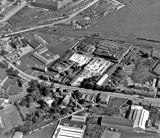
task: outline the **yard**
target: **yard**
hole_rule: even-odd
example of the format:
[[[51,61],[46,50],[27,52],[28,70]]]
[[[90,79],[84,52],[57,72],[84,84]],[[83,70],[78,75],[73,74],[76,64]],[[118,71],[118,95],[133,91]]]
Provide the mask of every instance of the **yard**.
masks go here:
[[[126,100],[127,99],[119,98],[112,98],[109,103],[108,107],[107,107],[100,105],[95,106],[90,108],[89,112],[91,116],[95,116],[93,117],[106,115],[110,116],[112,115],[113,116],[120,116],[120,112],[119,108]]]
[[[126,101],[127,100],[123,98],[119,98],[115,97],[116,98],[111,98],[109,104],[108,103],[108,108],[118,108],[119,109],[121,105],[125,103]]]
[[[89,125],[88,124],[85,132],[84,137],[85,138],[100,138],[102,134],[105,129],[105,127],[103,126],[90,124]]]
[[[149,70],[153,64],[154,64],[156,60],[152,58],[144,57],[143,56],[140,52],[138,52],[135,54],[130,56],[128,60],[128,63],[134,64],[134,67],[132,69],[132,74],[130,76],[133,81],[137,83],[142,83],[142,84],[146,82],[150,82],[153,81],[154,77],[155,79],[155,75],[153,75],[153,74],[149,72]]]

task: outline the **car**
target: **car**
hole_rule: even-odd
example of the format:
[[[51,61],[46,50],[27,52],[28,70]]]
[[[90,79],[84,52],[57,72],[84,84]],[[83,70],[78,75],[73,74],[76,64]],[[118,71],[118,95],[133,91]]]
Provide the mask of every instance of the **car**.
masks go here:
[[[116,128],[111,128],[113,127],[107,129],[111,131],[116,131],[117,133],[118,129]]]

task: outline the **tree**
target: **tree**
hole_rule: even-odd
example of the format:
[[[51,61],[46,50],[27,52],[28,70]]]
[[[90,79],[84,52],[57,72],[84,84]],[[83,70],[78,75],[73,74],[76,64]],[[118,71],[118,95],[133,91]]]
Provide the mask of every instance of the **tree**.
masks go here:
[[[4,50],[1,50],[0,56],[1,55],[3,56],[8,53]]]
[[[87,101],[84,99],[82,99],[78,101],[80,104],[83,104]]]
[[[65,113],[66,115],[67,111],[64,107],[61,111],[60,109],[60,114],[64,115]]]
[[[82,96],[82,94],[77,90],[75,90],[73,94],[75,96],[73,97],[79,100]]]
[[[27,100],[28,104],[32,103],[34,101],[32,95],[28,94],[26,97],[26,102]]]
[[[44,96],[48,96],[50,93],[50,87],[49,86],[45,86],[42,91],[42,95]]]
[[[31,97],[32,96],[34,101],[38,102],[41,98],[41,96],[39,92],[40,91],[35,90],[31,93]]]
[[[18,85],[20,87],[22,87],[23,83],[22,79],[18,78],[20,79],[17,79]]]
[[[28,104],[27,100],[25,99],[27,98],[23,98],[19,104],[22,106],[27,106]]]
[[[57,111],[53,108],[51,108],[50,111],[51,114],[55,114],[56,112]]]
[[[10,68],[6,70],[7,74],[10,76],[18,77],[19,70],[18,72],[18,70],[14,70],[11,66]]]
[[[2,62],[0,62],[0,67],[3,68],[8,68],[8,63],[4,61]]]
[[[39,118],[36,114],[32,119],[33,123],[36,124],[38,123],[40,119]]]
[[[30,90],[31,90],[33,91],[37,89],[38,81],[36,80],[32,80],[27,84],[30,86]]]
[[[39,89],[41,90],[47,85],[43,82],[41,83],[39,83],[38,86]]]
[[[35,115],[39,117],[40,118],[42,118],[45,113],[42,109],[39,108],[35,113]]]
[[[57,101],[53,101],[51,105],[54,109],[55,106],[56,108],[58,103]]]
[[[39,103],[42,107],[43,104],[48,104],[43,100],[42,99],[38,101],[38,105]]]
[[[90,79],[85,79],[81,82],[81,86],[88,89],[93,89],[95,85],[94,83],[95,82]]]

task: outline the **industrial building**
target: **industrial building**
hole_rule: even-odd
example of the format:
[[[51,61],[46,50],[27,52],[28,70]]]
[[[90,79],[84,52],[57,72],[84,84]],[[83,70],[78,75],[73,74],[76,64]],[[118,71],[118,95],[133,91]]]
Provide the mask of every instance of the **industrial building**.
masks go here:
[[[108,104],[110,100],[111,96],[110,97],[110,93],[101,93],[99,97],[100,101],[100,103],[104,104]]]
[[[79,64],[79,66],[81,66],[87,63],[91,60],[91,58],[84,55],[79,54],[75,53],[68,59],[75,62]]]
[[[60,57],[59,55],[50,55],[53,53],[50,53],[46,47],[43,47],[39,49],[32,54],[32,55],[38,59],[42,62],[46,64],[46,65],[52,62]]]
[[[106,116],[102,118],[101,125],[106,126],[109,124],[116,126],[123,126],[127,128],[132,128],[145,130],[146,123],[149,117],[149,111],[145,110],[142,106],[137,106],[133,105],[131,106],[131,110],[129,116],[129,118],[128,119],[124,118],[119,118],[110,116]]]
[[[144,109],[142,106],[137,106],[133,105],[132,107],[131,105],[131,110],[129,115],[129,119],[131,120],[134,120],[133,128],[140,128],[145,130],[146,123],[149,117],[149,111]]]
[[[106,60],[102,58],[98,58],[97,57],[93,58],[91,62],[84,68],[87,70],[88,70],[94,74],[101,74],[102,75],[107,68],[112,64],[110,61],[106,61]]]
[[[67,93],[62,102],[62,108],[64,108],[69,104],[71,97],[71,93],[68,94]]]
[[[112,62],[104,60],[105,59],[94,57],[96,58],[94,58],[90,61],[88,65],[86,65],[84,71],[71,82],[72,87],[73,86],[79,86],[82,81],[86,78],[92,77],[98,75],[102,75],[107,69],[108,68],[113,64]]]
[[[71,121],[72,119],[72,121],[85,122],[87,118],[84,116],[72,115]]]
[[[83,137],[86,127],[87,126],[83,125],[80,127],[71,126],[67,125],[58,125],[58,126],[52,138],[83,138]]]
[[[101,125],[104,126],[112,125],[115,126],[122,126],[128,128],[133,128],[134,121],[132,120],[127,119],[123,118],[121,118],[110,116],[104,116],[101,121]]]
[[[108,79],[108,74],[104,74],[97,83],[96,85],[101,86],[105,83],[104,82]]]
[[[23,133],[21,132],[15,132],[15,133],[12,138],[22,138],[23,137]]]
[[[46,1],[42,0],[33,0],[31,3],[32,6],[38,7],[50,10],[58,10],[63,7],[72,2],[72,0],[44,0]]]
[[[122,60],[133,47],[131,46],[133,45],[127,44],[122,44],[115,42],[104,40],[105,41],[100,41],[100,43],[99,43],[97,48],[94,53],[94,55],[105,57],[111,57],[111,59],[115,62],[120,63]]]

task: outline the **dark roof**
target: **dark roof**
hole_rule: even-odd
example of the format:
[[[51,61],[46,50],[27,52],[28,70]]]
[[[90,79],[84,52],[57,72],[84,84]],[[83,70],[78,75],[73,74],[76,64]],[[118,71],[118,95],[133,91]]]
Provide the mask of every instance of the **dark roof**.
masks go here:
[[[46,0],[35,0],[35,2],[33,2],[30,4],[36,7],[45,8],[45,9],[56,10],[58,9],[58,3],[56,1]]]
[[[33,39],[29,41],[26,42],[33,48],[36,49],[40,44],[40,43]]]
[[[132,120],[127,120],[129,119],[114,117],[110,116],[107,116],[103,117],[101,121],[101,125],[105,125],[109,124],[121,126],[132,127],[133,127],[133,125],[134,121]]]

